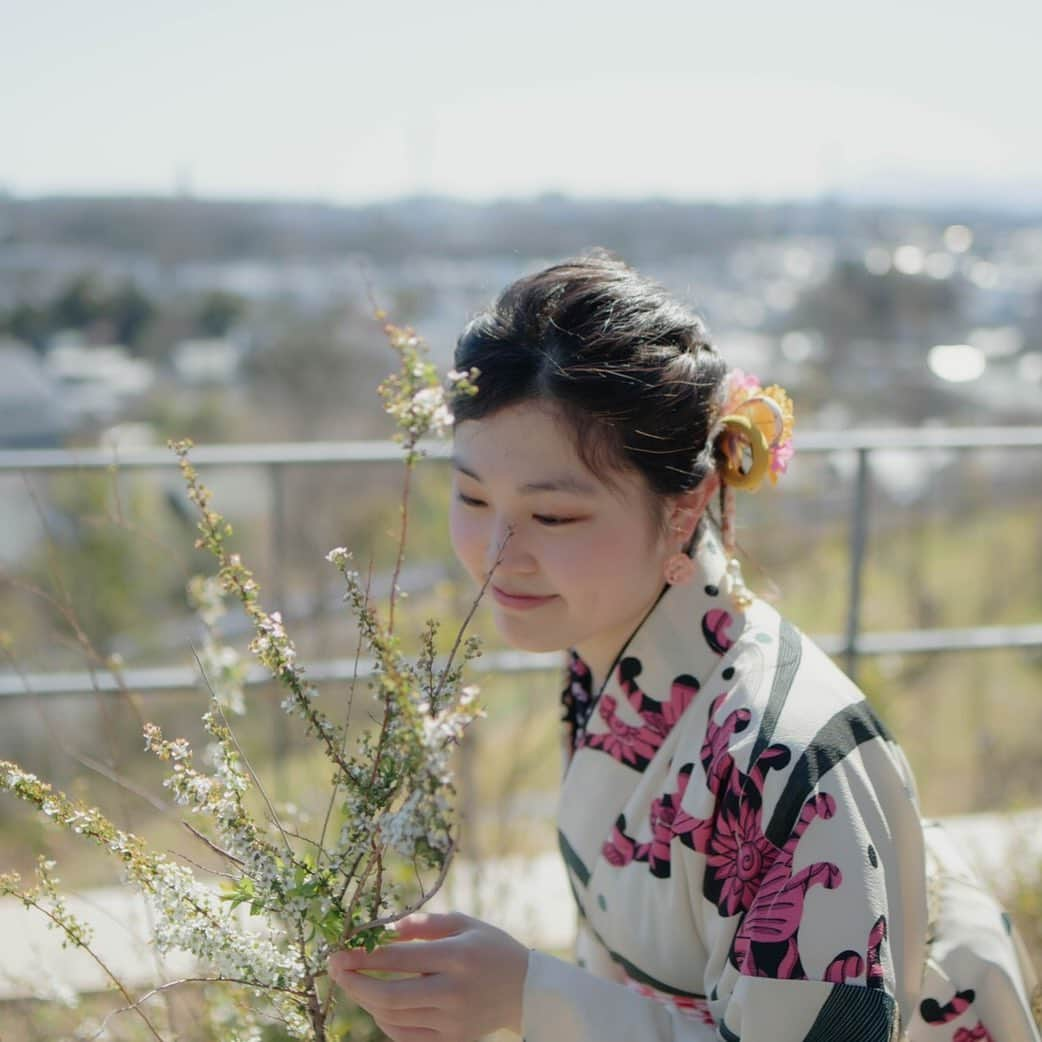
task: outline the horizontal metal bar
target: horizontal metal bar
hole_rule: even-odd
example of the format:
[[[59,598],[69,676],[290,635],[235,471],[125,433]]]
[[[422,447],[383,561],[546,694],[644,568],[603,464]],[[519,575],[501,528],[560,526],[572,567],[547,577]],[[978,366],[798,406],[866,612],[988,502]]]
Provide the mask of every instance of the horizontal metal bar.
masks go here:
[[[984,427],[976,428],[908,428],[805,432],[795,435],[795,447],[799,452],[815,454],[842,451],[921,451],[939,449],[1042,448],[1042,427]],[[245,466],[379,463],[401,461],[403,454],[401,446],[389,441],[366,440],[362,441],[221,444],[195,447],[190,455],[195,464],[213,466]],[[121,469],[162,468],[176,465],[176,456],[167,448],[122,450],[96,449],[0,450],[0,472],[104,469],[115,466]],[[421,446],[432,459],[446,460],[452,451],[448,442],[436,441]]]
[[[1042,647],[1042,625],[881,632],[861,634],[856,643],[857,655],[904,654]],[[95,688],[88,673],[71,671],[27,674],[23,677],[9,672],[0,674],[0,697],[27,697],[37,695],[81,695],[95,692],[116,693],[121,687],[111,674],[99,672]],[[139,693],[159,693],[189,690],[199,685],[199,674],[196,667],[130,668],[123,673],[126,689]],[[533,653],[502,651],[484,655],[471,664],[474,672],[506,674],[561,671],[564,659],[560,653]],[[321,660],[308,667],[306,674],[313,682],[348,682],[354,677],[365,679],[373,675],[373,660],[361,659],[356,669],[354,658]],[[827,654],[839,656],[848,650],[847,639],[841,635],[825,635],[812,638]],[[250,686],[275,684],[270,674],[259,665],[248,669],[246,684]]]
[[[1042,625],[1025,625],[1021,626],[901,631],[890,633],[862,633],[856,641],[859,654],[924,653],[951,651],[975,651],[1020,648],[1042,647]]]
[[[191,690],[200,684],[200,673],[194,665],[127,669],[122,672],[123,685],[109,672],[98,672],[93,685],[90,674],[83,672],[48,672],[20,675],[10,672],[0,673],[0,697],[12,697],[61,694],[74,695],[96,693],[114,694],[123,689],[139,693],[158,693]],[[504,651],[484,655],[472,662],[470,668],[479,673],[513,673],[543,671],[559,671],[564,667],[561,653],[538,654]],[[307,666],[306,677],[315,683],[332,682],[349,682],[352,678],[367,679],[375,673],[373,659],[363,658],[356,663],[352,657],[319,661]],[[245,682],[247,686],[270,685],[277,683],[265,668],[255,664],[248,669]]]
[[[364,440],[364,441],[220,444],[195,446],[191,451],[192,462],[199,465],[232,466],[308,465],[335,463],[347,464],[394,462],[403,460],[403,447],[391,441]],[[106,469],[114,466],[120,469],[159,469],[178,465],[175,452],[167,448],[122,450],[93,448],[80,449],[0,450],[0,471],[33,471]],[[446,458],[451,450],[448,442],[432,442],[421,447],[433,458]]]
[[[798,433],[794,435],[794,448],[800,452],[823,453],[835,451],[876,451],[899,450],[923,451],[933,449],[1042,448],[1042,426],[1011,427],[912,428],[867,428],[844,431],[821,431]]]
[[[1019,626],[1013,626],[887,631],[861,633],[855,641],[853,649],[856,655],[909,654],[949,651],[973,651],[1018,648],[1042,647],[1042,625],[1030,624]],[[827,635],[811,638],[829,655],[839,655],[848,652],[849,645],[845,637],[838,635]]]

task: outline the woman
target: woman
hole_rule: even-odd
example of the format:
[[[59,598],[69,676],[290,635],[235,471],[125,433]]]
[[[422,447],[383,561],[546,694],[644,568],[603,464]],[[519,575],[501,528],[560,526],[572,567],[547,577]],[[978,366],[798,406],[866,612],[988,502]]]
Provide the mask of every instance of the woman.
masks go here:
[[[504,1026],[535,1042],[740,1039],[744,1042],[888,1040],[1035,1042],[1026,968],[1007,920],[935,829],[922,829],[907,762],[856,688],[822,652],[745,588],[733,554],[734,492],[778,477],[791,455],[791,406],[784,392],[727,369],[699,320],[623,264],[598,253],[549,268],[509,286],[493,307],[470,323],[457,346],[456,366],[480,370],[478,395],[455,402],[454,549],[476,584],[489,577],[496,625],[511,645],[530,651],[570,649],[565,699],[568,763],[562,791],[558,836],[581,917],[577,966],[527,949],[500,930],[463,915],[419,915],[399,924],[400,941],[371,953],[341,952],[330,961],[333,977],[393,1039],[463,1042]],[[708,505],[720,501],[720,538],[704,518]],[[394,980],[368,977],[369,968],[411,974]]]

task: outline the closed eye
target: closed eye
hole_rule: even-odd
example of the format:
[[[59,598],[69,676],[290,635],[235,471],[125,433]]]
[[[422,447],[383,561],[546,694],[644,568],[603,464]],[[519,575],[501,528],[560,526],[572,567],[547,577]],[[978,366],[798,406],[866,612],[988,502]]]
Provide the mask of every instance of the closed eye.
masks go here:
[[[573,523],[582,519],[578,518],[536,514],[532,517],[541,524],[547,527],[557,527]],[[485,501],[467,495],[461,492],[457,492],[457,497],[461,503],[472,508],[480,508],[487,505]]]

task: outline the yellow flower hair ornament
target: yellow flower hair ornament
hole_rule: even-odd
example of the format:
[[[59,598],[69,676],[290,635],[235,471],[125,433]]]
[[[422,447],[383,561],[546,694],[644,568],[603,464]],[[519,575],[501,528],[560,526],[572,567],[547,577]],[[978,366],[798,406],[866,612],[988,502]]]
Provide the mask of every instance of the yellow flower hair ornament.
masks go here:
[[[740,370],[732,370],[725,379],[723,397],[718,419],[710,430],[709,441],[717,455],[721,486],[721,528],[724,552],[727,559],[724,584],[736,609],[744,612],[754,602],[754,596],[745,584],[736,554],[735,523],[735,490],[756,491],[767,476],[774,485],[779,474],[784,473],[793,455],[792,432],[794,417],[792,401],[784,390],[776,384],[763,389],[757,378]]]
[[[775,484],[779,474],[784,473],[793,455],[792,434],[794,415],[792,402],[785,390],[776,384],[763,389],[755,376],[737,369],[731,371],[725,381],[725,398],[720,410],[720,417],[711,429],[709,439],[723,457],[720,470],[722,482],[736,489],[756,491],[766,476]]]

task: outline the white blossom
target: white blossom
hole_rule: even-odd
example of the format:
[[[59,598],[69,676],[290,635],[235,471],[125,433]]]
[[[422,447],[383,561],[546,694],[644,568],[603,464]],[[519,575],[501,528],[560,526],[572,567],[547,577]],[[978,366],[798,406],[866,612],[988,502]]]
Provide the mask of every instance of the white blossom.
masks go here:
[[[162,954],[177,949],[188,951],[219,973],[255,982],[260,986],[282,988],[298,986],[307,972],[298,955],[289,949],[282,949],[270,938],[260,933],[242,929],[234,920],[227,903],[221,900],[219,895],[197,881],[188,867],[164,861],[159,864],[150,896],[155,914],[155,943]]]
[[[340,546],[332,549],[325,555],[325,559],[339,568],[345,567],[347,562],[352,559],[352,554],[347,548]]]
[[[222,709],[241,715],[245,712],[244,688],[246,669],[237,651],[232,647],[219,644],[208,636],[198,653],[198,662],[205,684]]]
[[[225,593],[219,579],[215,576],[205,576],[197,575],[190,580],[188,586],[189,601],[201,619],[208,628],[214,626],[219,618],[226,614],[224,602]]]

